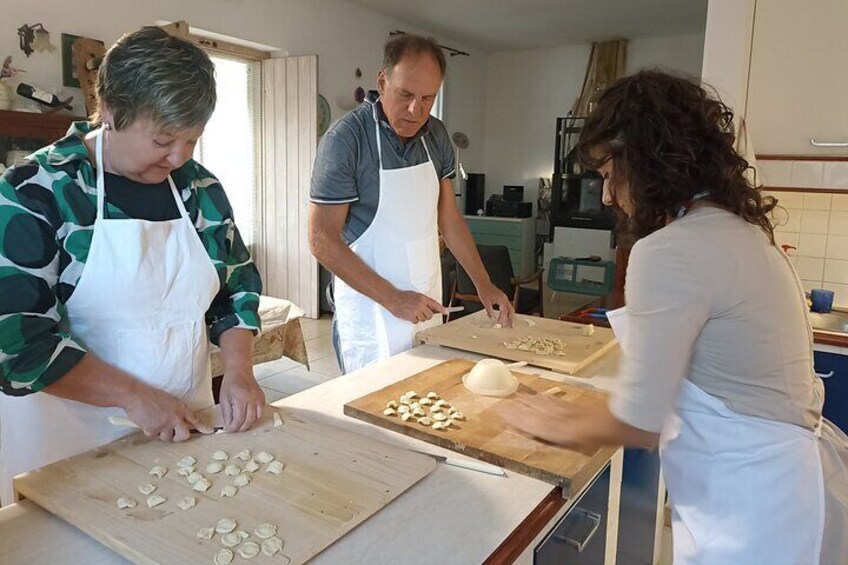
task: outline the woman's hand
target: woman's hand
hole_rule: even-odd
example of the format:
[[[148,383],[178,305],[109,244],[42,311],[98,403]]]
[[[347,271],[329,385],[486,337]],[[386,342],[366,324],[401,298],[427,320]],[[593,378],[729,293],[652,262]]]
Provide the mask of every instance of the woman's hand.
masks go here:
[[[253,334],[248,330],[239,328],[231,328],[220,335],[221,358],[224,368],[224,373],[219,399],[223,417],[224,430],[228,432],[245,431],[249,429],[260,420],[265,404],[265,395],[253,376],[252,357]]]
[[[252,367],[248,366],[237,370],[224,373],[219,400],[223,416],[224,430],[228,432],[244,431],[248,430],[261,419],[265,403],[265,395],[255,378],[252,371]]]
[[[521,432],[545,442],[576,450],[595,447],[599,445],[616,446],[621,445],[646,449],[655,449],[659,439],[659,434],[634,427],[615,417],[605,403],[588,406],[578,404],[558,398],[542,395],[518,394],[516,399],[504,403],[496,410],[508,425]]]
[[[577,448],[584,447],[588,443],[585,438],[580,438],[577,430],[578,424],[592,409],[580,405],[543,395],[518,394],[515,399],[505,402],[496,409],[506,424],[523,433],[546,442],[569,448]]]
[[[204,433],[212,433],[211,429],[201,423],[197,417],[182,400],[166,392],[140,382],[134,388],[129,401],[124,407],[129,419],[138,425],[148,437],[157,437],[162,441],[182,442],[189,438],[191,429],[196,429]]]

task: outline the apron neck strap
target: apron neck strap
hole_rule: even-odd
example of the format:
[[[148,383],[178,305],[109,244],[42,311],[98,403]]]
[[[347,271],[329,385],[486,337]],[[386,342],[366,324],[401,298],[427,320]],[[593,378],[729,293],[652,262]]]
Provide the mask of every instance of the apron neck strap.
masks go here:
[[[379,102],[379,97],[372,106],[372,115],[374,120],[375,126],[376,143],[377,147],[378,161],[378,170],[382,170],[382,151],[381,136],[378,113],[377,112],[377,102]]]
[[[377,109],[377,102],[379,102],[379,97],[372,106],[372,114],[375,124],[375,130],[378,158],[378,169],[382,171],[382,151],[381,134]],[[432,161],[430,152],[423,135],[419,138],[426,152],[428,162]]]
[[[101,126],[96,135],[95,147],[95,151],[97,166],[96,183],[97,197],[97,218],[105,218],[105,184],[104,139],[107,129]],[[188,219],[188,214],[182,199],[170,174],[167,179],[175,202],[181,217]]]
[[[169,174],[167,178],[169,185],[177,207],[182,217],[188,220],[189,216],[183,201],[175,184],[171,175]]]
[[[105,188],[104,173],[105,169],[104,156],[104,139],[106,130],[105,126],[101,126],[96,134],[95,147],[95,152],[97,168],[96,177],[97,205],[96,218],[105,218]]]

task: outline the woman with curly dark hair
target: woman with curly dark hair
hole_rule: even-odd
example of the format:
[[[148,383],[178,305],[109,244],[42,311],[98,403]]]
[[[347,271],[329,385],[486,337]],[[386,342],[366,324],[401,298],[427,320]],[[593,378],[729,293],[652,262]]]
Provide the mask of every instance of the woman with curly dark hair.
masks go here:
[[[812,338],[801,284],[785,254],[775,245],[770,214],[776,199],[762,195],[746,178],[747,162],[734,151],[733,112],[694,81],[655,71],[646,71],[618,80],[604,94],[584,127],[578,149],[582,162],[604,176],[604,203],[621,208],[637,241],[630,254],[625,291],[627,307],[609,314],[624,354],[618,385],[607,406],[586,410],[554,399],[522,397],[501,412],[507,421],[524,432],[567,447],[603,444],[658,448],[672,509],[675,564],[832,564],[848,562],[848,437],[820,416],[825,392],[812,364]]]

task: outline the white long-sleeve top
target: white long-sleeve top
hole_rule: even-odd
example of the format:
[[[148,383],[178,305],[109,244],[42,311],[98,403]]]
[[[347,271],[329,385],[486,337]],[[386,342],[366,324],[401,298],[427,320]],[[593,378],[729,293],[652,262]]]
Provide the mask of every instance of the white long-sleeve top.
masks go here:
[[[735,411],[813,429],[820,418],[824,387],[813,371],[811,333],[801,289],[791,265],[780,249],[772,245],[762,230],[731,213],[715,207],[701,207],[634,244],[628,264],[625,293],[629,321],[620,384],[610,401],[612,414],[632,426],[659,433],[672,408],[683,379],[687,379]]]

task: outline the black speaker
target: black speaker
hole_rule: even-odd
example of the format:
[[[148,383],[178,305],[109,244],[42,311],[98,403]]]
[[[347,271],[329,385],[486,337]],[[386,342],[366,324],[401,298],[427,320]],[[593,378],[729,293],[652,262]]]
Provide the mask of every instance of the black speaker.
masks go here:
[[[466,182],[465,207],[465,215],[477,215],[478,210],[484,209],[485,181],[485,174],[479,173],[468,173]]]
[[[504,185],[503,190],[503,199],[508,202],[514,202],[519,203],[523,201],[524,185]]]

